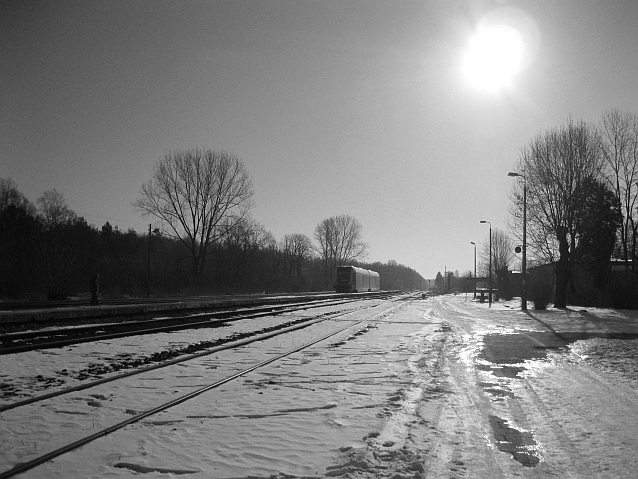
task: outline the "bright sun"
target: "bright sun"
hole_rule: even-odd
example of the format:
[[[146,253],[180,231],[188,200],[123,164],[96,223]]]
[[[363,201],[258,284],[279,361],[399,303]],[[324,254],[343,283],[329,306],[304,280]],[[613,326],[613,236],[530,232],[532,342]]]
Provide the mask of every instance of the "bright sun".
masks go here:
[[[479,28],[470,42],[463,65],[463,71],[473,86],[481,89],[492,90],[499,90],[510,85],[512,78],[522,70],[524,46],[521,34],[514,28],[504,25],[493,25]]]

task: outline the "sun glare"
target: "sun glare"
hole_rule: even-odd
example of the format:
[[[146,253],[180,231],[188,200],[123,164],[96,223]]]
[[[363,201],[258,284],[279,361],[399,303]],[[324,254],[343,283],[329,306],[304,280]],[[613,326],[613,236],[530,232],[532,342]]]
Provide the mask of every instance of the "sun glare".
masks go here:
[[[477,88],[488,90],[499,90],[510,85],[513,77],[521,71],[524,48],[523,39],[520,33],[514,28],[504,25],[492,25],[479,28],[471,40],[464,60],[463,67],[464,72],[471,84]]]

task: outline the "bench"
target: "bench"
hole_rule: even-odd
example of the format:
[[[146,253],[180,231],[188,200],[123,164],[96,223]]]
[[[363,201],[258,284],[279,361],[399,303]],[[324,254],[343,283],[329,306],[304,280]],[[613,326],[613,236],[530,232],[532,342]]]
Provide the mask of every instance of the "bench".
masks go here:
[[[498,291],[494,289],[481,289],[476,291],[479,293],[478,297],[480,303],[484,303],[486,298],[488,298],[491,302],[491,297],[489,297]]]

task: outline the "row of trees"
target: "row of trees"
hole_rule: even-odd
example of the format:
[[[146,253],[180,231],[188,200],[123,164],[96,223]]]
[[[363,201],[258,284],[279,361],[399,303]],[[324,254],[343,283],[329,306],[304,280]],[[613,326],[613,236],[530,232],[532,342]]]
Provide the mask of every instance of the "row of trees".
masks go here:
[[[493,283],[503,290],[507,289],[510,269],[518,269],[522,257],[515,255],[515,247],[522,245],[524,188],[526,187],[528,268],[550,264],[553,270],[554,304],[558,307],[566,307],[568,300],[580,304],[611,305],[617,307],[638,308],[638,115],[610,109],[597,125],[569,120],[567,124],[539,133],[522,150],[516,168],[520,181],[515,184],[510,195],[511,236],[497,228],[492,231],[491,272]],[[458,272],[444,279],[439,273],[437,280],[439,289],[463,291],[473,273],[468,271],[459,277]],[[479,249],[478,277],[489,276],[490,244],[488,238]],[[528,293],[549,296],[546,285],[533,284],[539,281],[549,281],[544,273],[528,275]],[[613,274],[609,264],[613,258],[623,265],[622,272]]]
[[[517,164],[517,171],[521,176],[511,195],[512,230],[519,245],[522,240],[523,188],[527,188],[527,229],[528,259],[531,264],[552,264],[555,274],[554,303],[556,307],[566,307],[568,295],[577,292],[576,277],[580,274],[590,278],[589,284],[579,283],[581,288],[588,288],[587,295],[595,294],[601,303],[606,301],[605,291],[626,290],[625,300],[615,305],[628,307],[636,292],[636,243],[638,228],[638,115],[613,110],[605,113],[598,126],[570,120],[566,124],[538,134],[523,148]],[[624,262],[624,273],[612,286],[609,263],[612,256]]]
[[[367,264],[362,262],[367,255],[368,246],[362,239],[362,225],[353,216],[343,215],[325,219],[314,230],[315,243],[306,235],[298,233],[286,235],[279,241],[250,215],[253,191],[249,174],[241,161],[232,154],[207,150],[189,150],[169,153],[158,163],[150,180],[142,186],[136,206],[140,212],[157,219],[158,227],[140,235],[132,229],[124,233],[107,222],[99,230],[76,215],[67,205],[62,194],[54,190],[46,192],[33,205],[9,178],[0,181],[0,297],[44,296],[52,300],[87,291],[87,280],[97,272],[101,275],[102,291],[116,296],[127,295],[191,293],[316,291],[332,289],[337,265],[352,264],[377,270],[382,276],[382,289],[394,289],[398,286],[420,288],[424,280],[414,270],[394,262]]]
[[[68,284],[68,278],[88,268],[95,253],[90,237],[94,231],[83,219],[76,216],[67,206],[62,194],[55,190],[47,191],[33,204],[17,189],[17,185],[10,179],[0,179],[0,293],[4,296],[20,297],[36,291],[44,291],[48,297],[53,298],[63,296]]]

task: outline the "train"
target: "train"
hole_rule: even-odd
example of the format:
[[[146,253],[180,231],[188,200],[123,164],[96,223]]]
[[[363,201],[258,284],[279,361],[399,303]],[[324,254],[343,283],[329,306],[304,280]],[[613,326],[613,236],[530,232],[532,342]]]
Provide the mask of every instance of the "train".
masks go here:
[[[351,266],[337,266],[337,280],[335,286],[336,292],[361,292],[380,291],[380,277],[377,272]]]

